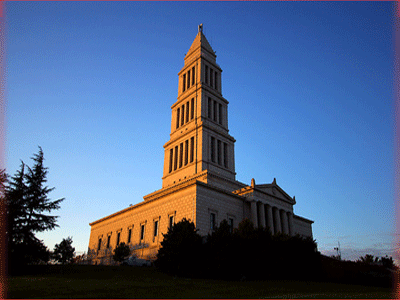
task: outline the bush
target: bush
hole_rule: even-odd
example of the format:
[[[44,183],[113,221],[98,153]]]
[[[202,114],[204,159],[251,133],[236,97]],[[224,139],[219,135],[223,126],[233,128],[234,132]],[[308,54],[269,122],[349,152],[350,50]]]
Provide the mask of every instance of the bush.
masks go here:
[[[155,263],[158,268],[173,274],[189,276],[195,274],[216,278],[237,280],[242,278],[255,279],[279,278],[284,279],[306,279],[317,278],[319,271],[319,255],[316,249],[316,244],[314,240],[297,236],[292,237],[284,234],[272,235],[268,228],[255,228],[251,221],[247,219],[243,220],[233,232],[225,219],[208,237],[203,245],[202,239],[198,234],[193,223],[185,219],[173,227],[165,235]]]
[[[54,248],[53,254],[53,258],[57,261],[63,264],[70,263],[72,262],[75,255],[75,249],[72,245],[72,237],[68,237],[67,239],[63,239],[60,244],[56,244]]]
[[[155,262],[156,267],[163,271],[182,276],[188,276],[194,274],[194,270],[199,270],[201,265],[201,258],[202,238],[197,232],[194,223],[186,219],[184,219],[177,223],[164,234],[164,238],[161,243],[161,247],[157,255],[157,259]]]
[[[114,250],[113,260],[117,262],[121,262],[128,258],[131,252],[129,246],[123,242],[119,244]]]

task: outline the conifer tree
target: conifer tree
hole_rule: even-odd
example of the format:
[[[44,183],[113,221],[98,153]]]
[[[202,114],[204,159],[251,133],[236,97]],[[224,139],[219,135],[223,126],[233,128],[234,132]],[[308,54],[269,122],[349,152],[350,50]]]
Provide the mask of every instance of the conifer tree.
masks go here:
[[[49,257],[49,251],[43,243],[43,242],[36,238],[35,233],[53,229],[57,226],[56,221],[57,216],[50,216],[44,213],[60,208],[60,204],[64,199],[60,199],[53,201],[48,198],[48,194],[54,189],[45,186],[48,169],[43,164],[44,158],[42,149],[39,146],[39,152],[33,156],[34,164],[31,169],[22,162],[20,168],[15,175],[11,178],[6,186],[3,201],[7,202],[7,216],[8,226],[7,230],[8,252],[8,261],[12,266],[16,261],[19,264],[34,263],[40,261],[48,261]]]
[[[202,238],[198,233],[194,223],[184,218],[169,229],[167,233],[163,235],[164,239],[161,243],[161,247],[157,255],[157,259],[155,262],[156,266],[161,270],[179,275],[188,275],[193,274],[194,270],[199,270],[200,260],[200,254],[202,250]]]
[[[114,250],[113,260],[118,262],[122,262],[130,255],[131,251],[128,245],[127,245],[123,242],[119,244]]]
[[[73,238],[69,237],[67,239],[63,239],[60,244],[56,244],[53,251],[53,256],[55,260],[63,264],[70,263],[72,260],[75,254],[75,249],[72,245],[72,239]]]
[[[27,188],[25,182],[25,165],[22,161],[20,168],[15,175],[9,182],[9,186],[7,186],[5,194],[8,206],[8,243],[11,248],[16,244],[23,242],[23,237],[22,230],[24,222],[25,216],[26,196]]]
[[[43,162],[44,160],[42,148],[39,147],[39,153],[32,158],[35,163],[32,169],[28,167],[28,174],[26,175],[27,193],[26,221],[25,226],[25,234],[29,234],[29,232],[40,232],[53,229],[58,226],[56,223],[57,216],[50,216],[43,213],[44,212],[50,212],[55,209],[60,209],[60,204],[64,199],[64,198],[53,201],[48,198],[48,194],[55,189],[45,186],[47,179],[48,168],[44,167]]]

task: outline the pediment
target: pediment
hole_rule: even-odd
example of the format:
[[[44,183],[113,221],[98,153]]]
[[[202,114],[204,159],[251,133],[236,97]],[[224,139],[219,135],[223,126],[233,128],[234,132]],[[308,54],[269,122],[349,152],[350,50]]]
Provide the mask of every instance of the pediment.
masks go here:
[[[272,183],[273,184],[256,185],[255,188],[267,194],[279,199],[290,203],[295,204],[295,202],[294,198],[290,197],[285,191],[276,184]]]

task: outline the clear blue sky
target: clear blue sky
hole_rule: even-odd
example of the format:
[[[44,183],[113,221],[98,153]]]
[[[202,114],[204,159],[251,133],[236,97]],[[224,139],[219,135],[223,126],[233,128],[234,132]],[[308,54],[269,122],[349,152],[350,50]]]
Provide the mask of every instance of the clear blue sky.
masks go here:
[[[51,199],[66,198],[57,214],[60,227],[54,231],[38,235],[50,249],[64,238],[72,236],[76,250],[80,253],[87,250],[91,222],[142,201],[143,196],[161,188],[163,163],[163,144],[169,140],[171,116],[170,106],[176,101],[178,84],[177,74],[182,67],[184,57],[197,33],[197,26],[202,22],[206,37],[217,54],[217,61],[223,70],[222,77],[223,96],[230,102],[228,109],[230,134],[237,139],[235,151],[237,180],[250,184],[251,178],[255,178],[257,184],[272,182],[275,176],[279,185],[291,196],[296,195],[295,213],[315,221],[313,231],[320,250],[326,254],[333,254],[339,240],[344,258],[354,259],[367,253],[378,255],[394,255],[394,129],[393,64],[394,52],[393,3],[383,2],[29,2],[6,2],[7,38],[7,125],[6,152],[7,172],[14,175],[21,160],[32,166],[31,156],[42,146],[49,171],[48,186],[57,188],[50,194]]]

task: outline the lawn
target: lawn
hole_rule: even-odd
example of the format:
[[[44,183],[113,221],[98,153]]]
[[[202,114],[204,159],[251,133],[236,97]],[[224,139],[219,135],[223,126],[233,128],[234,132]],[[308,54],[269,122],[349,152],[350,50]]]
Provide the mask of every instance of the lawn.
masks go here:
[[[193,279],[170,276],[162,273],[153,268],[143,267],[70,266],[42,266],[26,270],[25,275],[8,277],[8,298],[153,298],[284,298],[394,298],[391,288],[331,283],[292,281],[229,281],[205,279]]]

